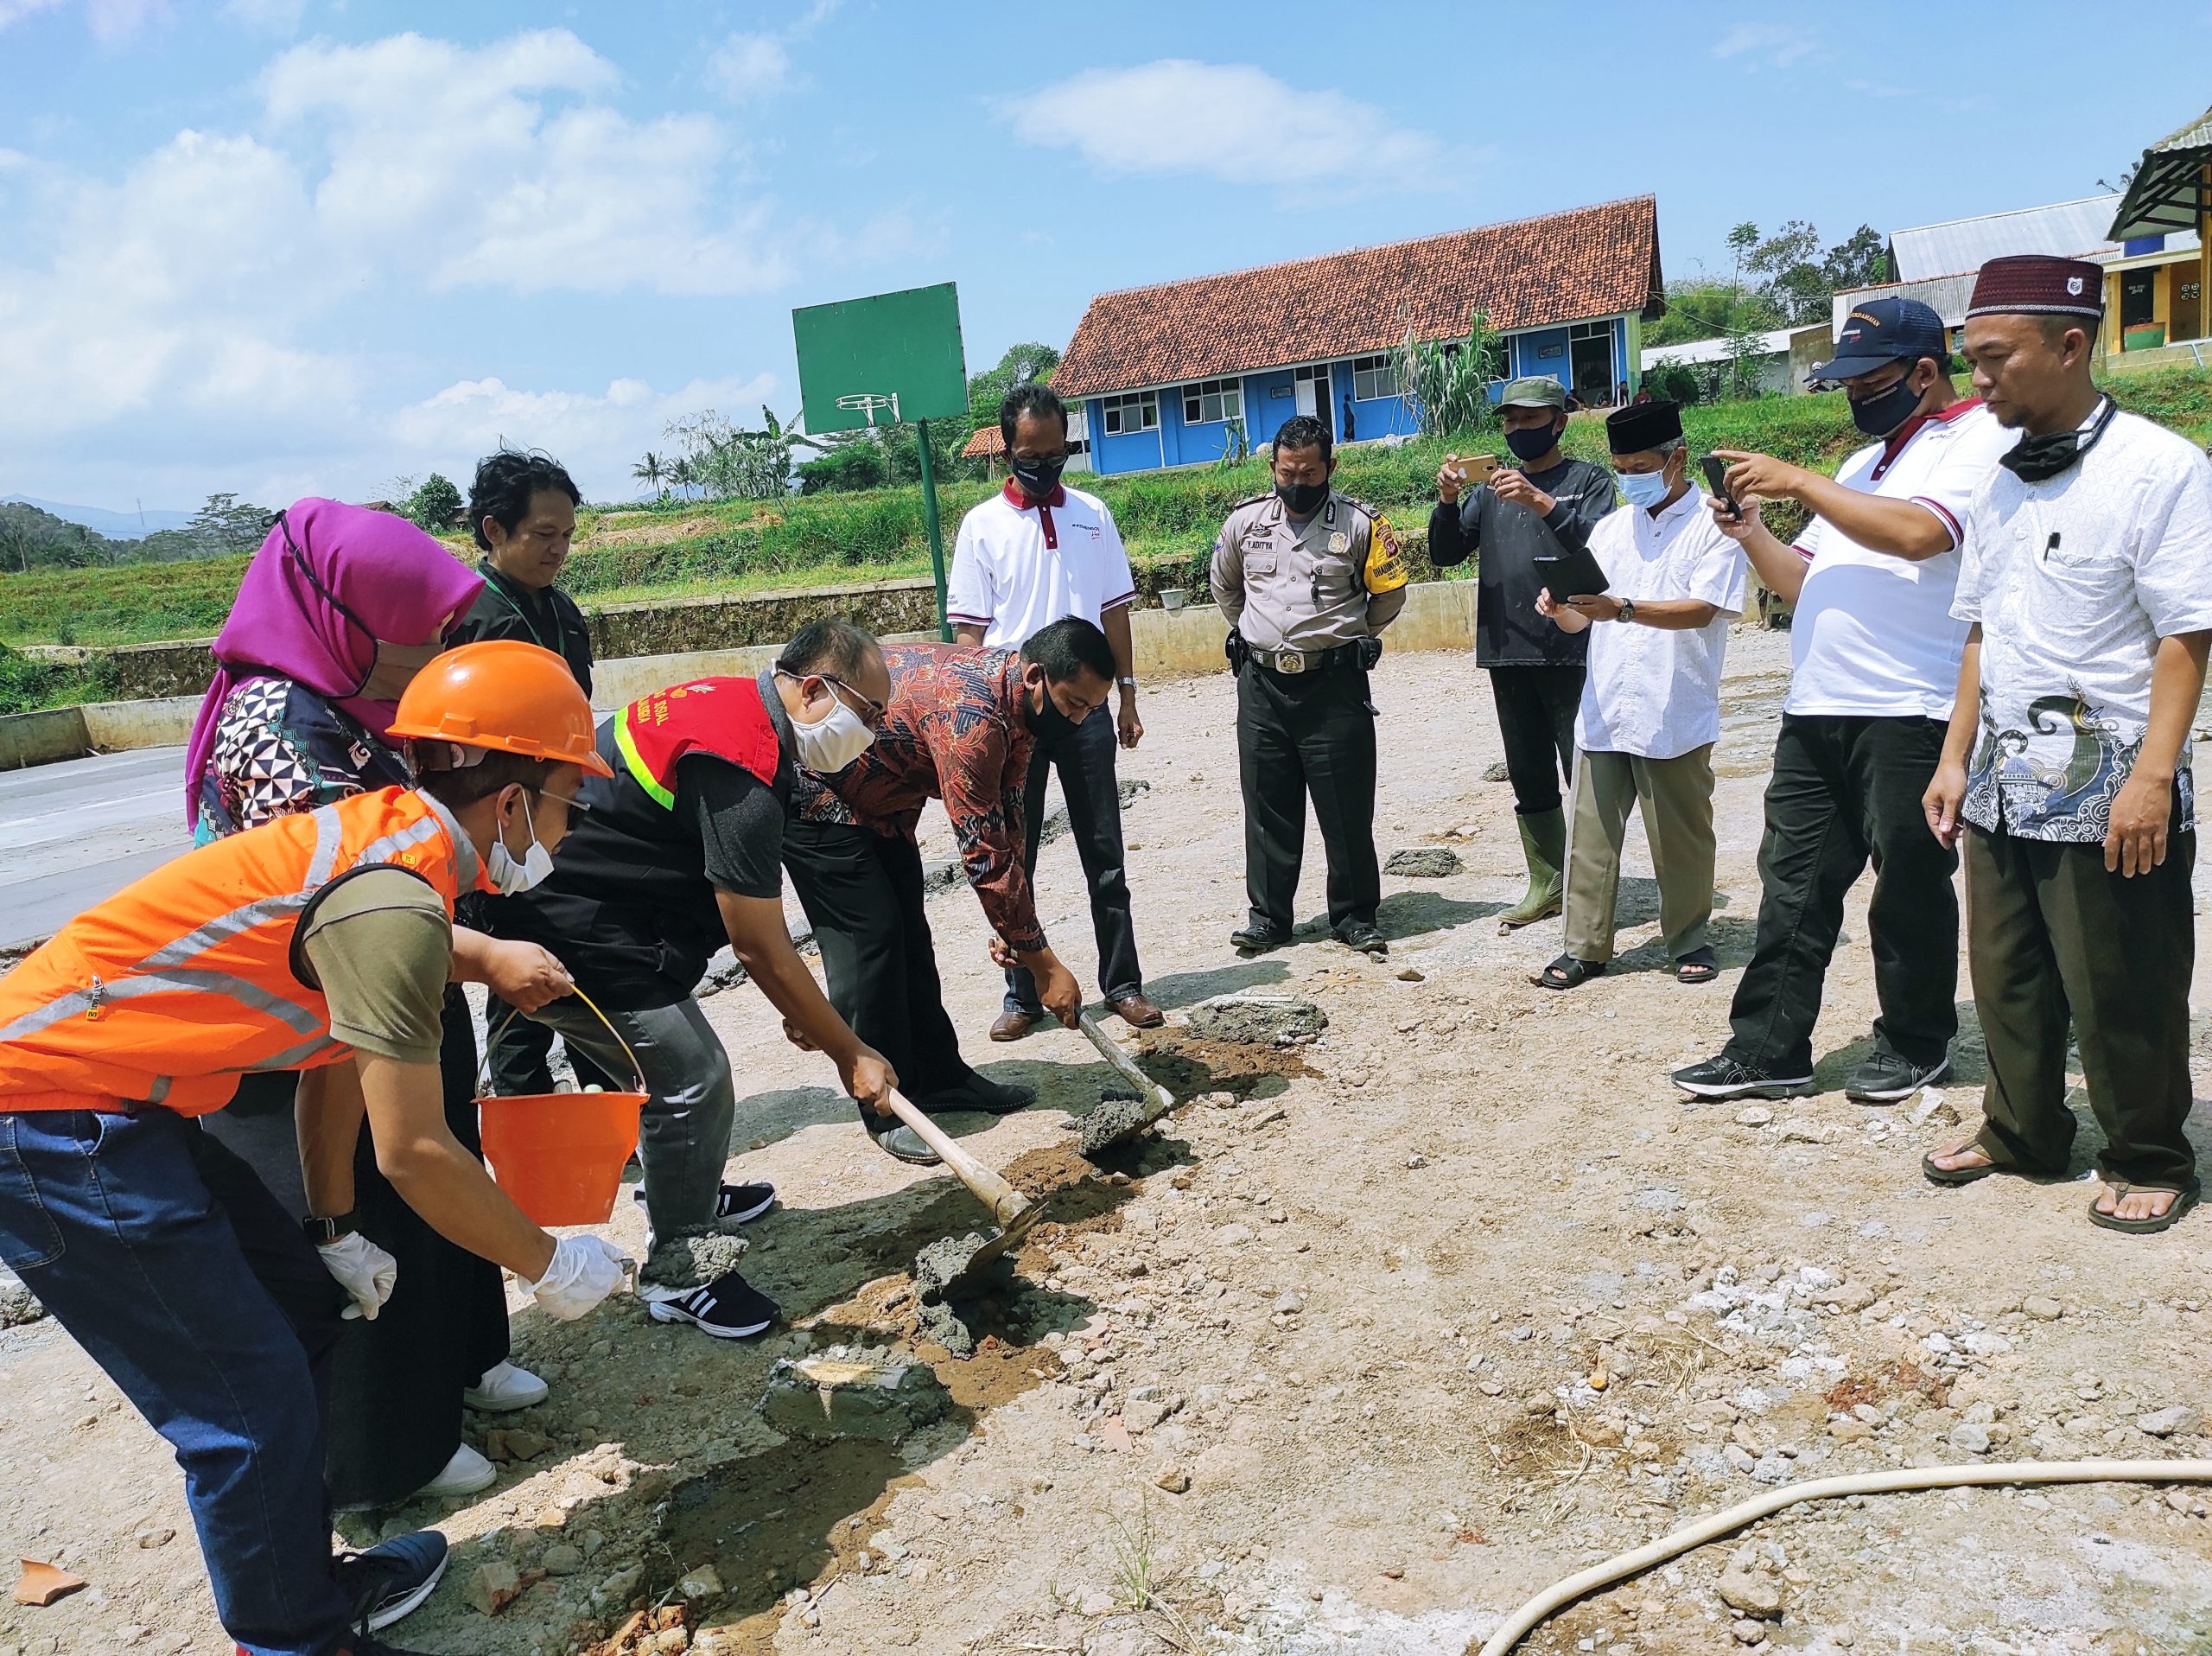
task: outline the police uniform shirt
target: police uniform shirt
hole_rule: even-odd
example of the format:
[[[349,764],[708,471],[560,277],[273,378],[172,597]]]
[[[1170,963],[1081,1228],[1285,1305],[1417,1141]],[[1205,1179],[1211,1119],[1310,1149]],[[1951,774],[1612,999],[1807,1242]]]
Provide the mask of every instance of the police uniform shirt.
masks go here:
[[[1225,620],[1255,649],[1321,652],[1379,634],[1403,608],[1407,577],[1395,539],[1385,519],[1351,497],[1335,491],[1302,525],[1293,524],[1280,497],[1273,494],[1241,502],[1228,517],[1212,555],[1211,590]]]

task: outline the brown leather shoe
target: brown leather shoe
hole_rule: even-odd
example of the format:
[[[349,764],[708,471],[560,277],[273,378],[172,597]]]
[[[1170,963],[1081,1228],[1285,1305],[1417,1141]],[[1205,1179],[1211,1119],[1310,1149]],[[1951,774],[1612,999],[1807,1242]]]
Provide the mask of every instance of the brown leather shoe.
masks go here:
[[[1133,1029],[1151,1029],[1161,1026],[1165,1021],[1164,1011],[1141,992],[1109,1002],[1109,1009]]]
[[[991,1026],[988,1034],[989,1039],[995,1042],[1011,1042],[1021,1040],[1046,1019],[1044,1014],[1032,1014],[1009,1009],[1002,1011]]]

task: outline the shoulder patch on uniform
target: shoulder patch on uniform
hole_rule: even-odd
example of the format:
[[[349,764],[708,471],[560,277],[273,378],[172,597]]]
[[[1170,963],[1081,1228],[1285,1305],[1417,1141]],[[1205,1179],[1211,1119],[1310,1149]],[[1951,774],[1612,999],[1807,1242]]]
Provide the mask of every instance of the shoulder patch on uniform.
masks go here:
[[[1230,508],[1232,512],[1242,509],[1246,506],[1262,504],[1276,498],[1272,492],[1241,499]]]
[[[1396,591],[1407,585],[1409,578],[1394,532],[1384,516],[1370,513],[1373,521],[1370,537],[1367,558],[1363,575],[1363,583],[1370,595]]]

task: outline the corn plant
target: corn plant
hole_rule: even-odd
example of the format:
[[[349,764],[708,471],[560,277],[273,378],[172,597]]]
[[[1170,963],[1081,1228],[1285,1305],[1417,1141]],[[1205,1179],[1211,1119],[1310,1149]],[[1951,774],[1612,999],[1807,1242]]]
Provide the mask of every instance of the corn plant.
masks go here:
[[[1489,393],[1491,385],[1503,375],[1503,346],[1482,309],[1470,312],[1468,332],[1462,339],[1420,340],[1409,327],[1404,341],[1390,353],[1401,396],[1413,403],[1422,435],[1433,436],[1480,431],[1491,424],[1495,414]]]

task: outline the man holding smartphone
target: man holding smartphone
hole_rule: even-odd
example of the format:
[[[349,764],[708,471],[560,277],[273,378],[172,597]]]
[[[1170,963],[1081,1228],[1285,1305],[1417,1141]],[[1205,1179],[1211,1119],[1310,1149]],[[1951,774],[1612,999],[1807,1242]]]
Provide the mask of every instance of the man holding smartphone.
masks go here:
[[[1501,424],[1516,462],[1471,490],[1457,465],[1449,462],[1438,475],[1439,500],[1428,525],[1428,554],[1439,568],[1460,564],[1478,551],[1476,663],[1489,672],[1529,878],[1524,896],[1499,917],[1503,933],[1560,913],[1567,842],[1561,784],[1572,775],[1575,723],[1584,687],[1586,637],[1551,625],[1535,608],[1541,585],[1533,560],[1583,549],[1592,528],[1614,507],[1613,475],[1602,466],[1564,457],[1560,449],[1567,422],[1565,387],[1554,379],[1536,375],[1511,381],[1502,396]]]
[[[1753,954],[1732,998],[1731,1041],[1719,1055],[1672,1073],[1683,1092],[1707,1099],[1793,1097],[1814,1091],[1812,1036],[1848,892],[1871,860],[1876,875],[1867,919],[1880,1010],[1869,1050],[1844,1080],[1847,1097],[1866,1104],[1897,1104],[1947,1073],[1956,1023],[1958,924],[1955,851],[1927,833],[1920,803],[1942,755],[1967,626],[1951,615],[1968,500],[1996,468],[2011,440],[1978,399],[1957,395],[1943,322],[1933,309],[1911,300],[1881,297],[1856,307],[1838,335],[1834,357],[1809,377],[1844,385],[1855,425],[1875,440],[1845,462],[1833,480],[1769,455],[1721,450],[1740,516],[1712,503],[1722,532],[1742,544],[1759,579],[1796,608],[1791,630],[1793,673],[1777,736],[1759,863],[1762,892]],[[1795,546],[1783,544],[1760,521],[1760,504],[1789,499],[1815,515]]]

